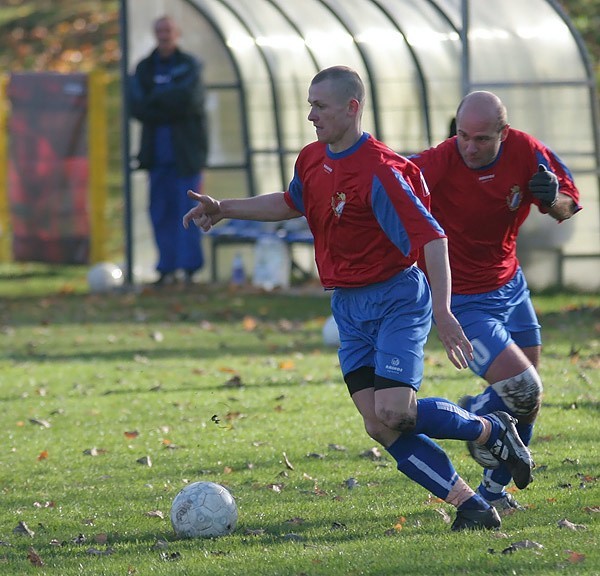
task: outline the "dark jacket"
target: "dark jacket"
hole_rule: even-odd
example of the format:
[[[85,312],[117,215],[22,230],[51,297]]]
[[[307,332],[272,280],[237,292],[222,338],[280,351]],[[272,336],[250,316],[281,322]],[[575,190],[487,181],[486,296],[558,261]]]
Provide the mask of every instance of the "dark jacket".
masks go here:
[[[154,64],[158,57],[156,49],[147,57],[140,61],[130,82],[129,102],[131,115],[142,123],[141,141],[138,156],[140,169],[152,169],[155,165],[155,134],[157,125],[170,124],[177,171],[182,176],[190,176],[198,173],[205,167],[208,148],[208,130],[204,104],[204,92],[201,63],[193,56],[178,49],[173,56],[175,64],[172,70],[172,81],[167,87],[154,85]]]

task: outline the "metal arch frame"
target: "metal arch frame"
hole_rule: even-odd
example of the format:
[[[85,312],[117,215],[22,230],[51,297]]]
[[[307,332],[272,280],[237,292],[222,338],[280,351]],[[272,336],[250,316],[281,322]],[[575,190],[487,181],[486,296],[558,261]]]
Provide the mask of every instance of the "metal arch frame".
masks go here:
[[[334,19],[338,21],[343,29],[353,38],[353,42],[362,60],[369,75],[369,78],[374,78],[373,71],[372,73],[373,68],[370,57],[362,47],[354,40],[354,36],[348,26],[343,20],[340,15],[336,13],[326,0],[315,0],[321,3],[324,8],[330,12]],[[372,102],[375,137],[380,138],[382,133],[381,131],[379,113],[379,100],[376,82],[371,81],[369,83]]]
[[[555,10],[569,29],[576,43],[584,64],[588,78],[590,104],[591,106],[596,164],[596,171],[598,182],[599,200],[600,198],[600,121],[599,98],[597,91],[593,67],[587,48],[579,31],[575,28],[562,7],[556,0],[546,0]]]
[[[425,128],[426,137],[428,145],[432,146],[431,120],[430,113],[429,90],[424,72],[419,58],[416,52],[408,41],[403,29],[384,6],[382,6],[379,0],[372,0],[373,4],[380,10],[393,26],[401,35],[405,42],[407,48],[412,57],[414,63],[418,74],[420,88],[423,113],[423,120]]]
[[[278,11],[290,26],[298,35],[300,38],[304,38],[302,31],[285,10],[282,6],[277,3],[277,0],[265,0],[277,11]],[[314,66],[315,70],[319,70],[319,65],[316,57],[313,50],[308,46],[306,46],[307,52]]]
[[[237,89],[240,96],[240,115],[242,127],[242,137],[245,153],[245,162],[242,166],[246,171],[246,179],[250,195],[255,195],[254,172],[249,153],[249,135],[250,133],[246,111],[247,108],[246,103],[247,101],[245,88],[240,80],[241,74],[239,66],[231,51],[227,45],[226,40],[219,24],[201,7],[192,0],[183,0],[188,6],[200,13],[210,25],[217,36],[222,40],[222,44],[229,58],[238,80],[237,84],[225,85],[212,85],[205,87],[208,89],[226,88]]]
[[[281,123],[281,118],[279,102],[279,96],[275,86],[276,82],[275,76],[266,51],[261,47],[256,44],[256,48],[262,59],[270,81],[270,89],[273,100],[273,113],[276,137],[277,142],[279,147],[283,139]],[[248,25],[244,22],[240,16],[229,4],[226,0],[214,0],[229,10],[230,12],[246,31],[250,37],[255,37]],[[284,173],[285,168],[281,153],[278,153],[279,166],[281,182],[285,182]],[[250,148],[248,139],[246,143],[249,157],[249,166],[252,167],[252,155],[259,152]],[[250,191],[252,197],[256,195],[256,183],[252,175]],[[189,4],[195,6],[192,0],[184,0]],[[246,109],[242,110],[245,116]],[[241,85],[241,75],[239,75]]]

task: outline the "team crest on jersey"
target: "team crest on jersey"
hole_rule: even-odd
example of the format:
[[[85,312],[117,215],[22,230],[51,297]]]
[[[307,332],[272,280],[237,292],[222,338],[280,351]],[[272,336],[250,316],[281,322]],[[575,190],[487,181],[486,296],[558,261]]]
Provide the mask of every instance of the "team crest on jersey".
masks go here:
[[[515,185],[511,187],[510,192],[506,199],[507,205],[510,211],[515,211],[519,208],[522,198],[522,194],[519,185]]]
[[[334,215],[338,218],[340,218],[342,214],[346,201],[346,194],[342,192],[337,192],[331,199],[331,204]]]

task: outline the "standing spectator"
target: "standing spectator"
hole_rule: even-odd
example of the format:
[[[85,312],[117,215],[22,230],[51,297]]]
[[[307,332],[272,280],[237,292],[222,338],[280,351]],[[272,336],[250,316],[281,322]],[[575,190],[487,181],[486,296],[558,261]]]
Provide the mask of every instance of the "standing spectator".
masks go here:
[[[159,257],[156,267],[159,275],[156,285],[174,283],[178,270],[183,270],[186,282],[191,283],[193,276],[204,264],[200,233],[197,229],[184,230],[181,226],[181,218],[194,205],[187,195],[189,189],[199,192],[207,154],[207,126],[204,105],[204,88],[202,80],[202,65],[195,57],[178,48],[180,30],[171,17],[163,16],[154,21],[154,29],[157,45],[150,55],[140,61],[133,76],[130,102],[132,115],[142,123],[141,139],[138,159],[140,168],[149,170],[150,195],[149,204],[150,216]]]
[[[469,362],[471,370],[486,380],[488,385],[482,393],[459,400],[461,406],[479,415],[501,410],[518,419],[517,429],[524,444],[529,445],[542,397],[542,384],[538,371],[541,349],[540,327],[530,297],[530,293],[516,254],[517,235],[532,206],[560,222],[569,218],[579,210],[579,195],[571,174],[561,160],[547,147],[530,135],[509,127],[505,105],[492,92],[478,91],[467,95],[459,105],[456,116],[457,135],[449,138],[437,146],[409,158],[420,167],[431,192],[431,211],[447,234],[452,281],[451,309],[474,347],[474,359]],[[486,468],[478,492],[497,509],[523,509],[505,488],[511,480],[510,471],[480,446],[469,442],[469,448],[474,458]]]
[[[312,80],[308,94],[310,109],[308,119],[315,127],[318,141],[305,146],[296,160],[294,175],[287,191],[240,199],[219,200],[191,192],[198,205],[183,218],[185,228],[192,222],[206,231],[223,218],[276,221],[306,216],[314,238],[316,263],[324,289],[333,290],[332,312],[339,329],[341,369],[350,394],[363,419],[367,433],[385,447],[405,475],[458,509],[452,530],[500,527],[499,514],[460,477],[444,451],[432,438],[464,439],[482,444],[508,465],[521,489],[529,484],[532,464],[528,450],[520,441],[511,417],[501,412],[479,417],[442,398],[416,399],[423,375],[424,346],[431,326],[432,309],[440,338],[452,363],[458,368],[465,368],[473,350],[449,308],[450,282],[445,234],[427,210],[429,194],[418,168],[360,129],[366,91],[360,78],[355,71],[340,65],[320,71]],[[421,249],[429,266],[431,291],[422,271],[414,264]]]

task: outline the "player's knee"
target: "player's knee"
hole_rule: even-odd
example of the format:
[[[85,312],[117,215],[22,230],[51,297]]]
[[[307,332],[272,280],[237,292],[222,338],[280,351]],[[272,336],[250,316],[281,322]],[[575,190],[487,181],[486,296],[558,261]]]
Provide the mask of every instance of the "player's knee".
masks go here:
[[[385,406],[381,406],[377,408],[377,417],[381,423],[389,429],[402,433],[408,433],[412,432],[416,425],[417,420],[417,416],[416,412],[414,413],[396,410]]]
[[[538,373],[534,367],[530,366],[527,370],[513,377],[491,384],[493,388],[513,415],[521,422],[525,423],[533,421],[539,411],[541,404],[543,388],[542,382]]]
[[[388,431],[384,425],[378,420],[365,420],[364,424],[366,432],[372,439],[381,444],[385,446],[387,444],[388,436]]]

